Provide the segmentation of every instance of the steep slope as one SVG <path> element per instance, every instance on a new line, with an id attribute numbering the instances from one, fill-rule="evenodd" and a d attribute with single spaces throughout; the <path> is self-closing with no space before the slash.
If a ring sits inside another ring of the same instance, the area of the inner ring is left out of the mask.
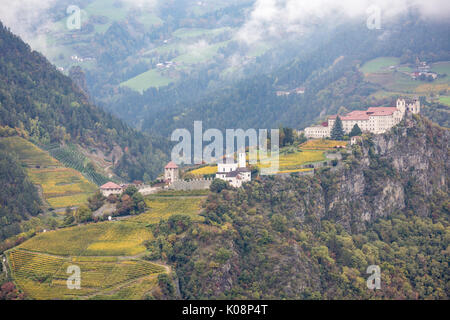
<path id="1" fill-rule="evenodd" d="M 449 216 L 450 208 L 448 189 L 449 149 L 450 131 L 439 127 L 420 117 L 413 117 L 395 128 L 389 134 L 366 137 L 362 145 L 354 146 L 350 155 L 334 170 L 326 169 L 317 172 L 314 177 L 270 177 L 252 183 L 239 190 L 226 190 L 210 195 L 205 205 L 206 224 L 194 224 L 187 229 L 176 232 L 161 228 L 154 231 L 163 246 L 151 248 L 155 257 L 164 256 L 175 265 L 183 298 L 310 299 L 363 299 L 372 298 L 413 299 L 424 298 L 447 299 L 450 294 L 448 290 L 448 276 Z M 371 264 L 381 267 L 382 285 L 380 290 L 373 291 L 366 288 L 367 269 Z"/>
<path id="2" fill-rule="evenodd" d="M 21 232 L 20 222 L 40 213 L 42 204 L 37 191 L 33 184 L 27 176 L 19 161 L 15 156 L 0 148 L 0 183 L 1 187 L 0 198 L 0 241 L 12 236 Z"/>
<path id="3" fill-rule="evenodd" d="M 145 174 L 148 179 L 156 177 L 166 159 L 167 145 L 165 139 L 148 137 L 133 130 L 116 118 L 104 112 L 91 104 L 83 92 L 67 77 L 62 74 L 41 55 L 34 51 L 0 23 L 0 125 L 18 128 L 23 136 L 41 145 L 70 142 L 77 144 L 84 150 L 88 156 L 104 158 L 110 163 L 112 170 L 124 180 L 143 179 Z"/>
<path id="4" fill-rule="evenodd" d="M 56 225 L 48 220 L 51 214 L 40 215 L 32 221 L 33 217 L 50 210 L 78 207 L 87 203 L 87 199 L 95 193 L 97 186 L 83 177 L 81 173 L 71 168 L 66 167 L 47 152 L 39 148 L 30 142 L 18 136 L 14 135 L 9 137 L 0 137 L 0 151 L 3 155 L 1 172 L 4 191 L 1 197 L 0 214 L 0 239 L 8 238 L 23 232 L 30 232 L 31 228 L 35 230 L 39 228 L 53 229 Z M 16 130 L 9 129 L 10 134 L 14 134 Z M 59 210 L 61 218 L 64 211 Z"/>

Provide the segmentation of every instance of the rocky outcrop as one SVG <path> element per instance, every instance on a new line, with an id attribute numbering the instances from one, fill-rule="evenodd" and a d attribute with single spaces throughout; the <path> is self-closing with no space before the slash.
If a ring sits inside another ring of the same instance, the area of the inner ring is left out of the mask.
<path id="1" fill-rule="evenodd" d="M 326 202 L 326 211 L 325 216 L 335 219 L 340 222 L 348 229 L 355 228 L 359 230 L 364 227 L 364 222 L 369 222 L 379 217 L 385 217 L 397 211 L 406 209 L 413 210 L 415 214 L 425 216 L 430 214 L 429 198 L 437 191 L 448 192 L 449 146 L 450 130 L 438 127 L 422 117 L 414 117 L 397 126 L 388 134 L 369 136 L 358 146 L 354 147 L 352 156 L 347 159 L 347 165 L 331 177 L 325 172 L 318 176 L 323 181 L 328 178 L 335 187 L 331 191 L 327 188 L 322 189 Z"/>

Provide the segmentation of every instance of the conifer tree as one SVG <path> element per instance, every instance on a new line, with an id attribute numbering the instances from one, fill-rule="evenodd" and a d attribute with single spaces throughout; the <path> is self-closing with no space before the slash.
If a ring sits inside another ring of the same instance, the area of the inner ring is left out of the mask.
<path id="1" fill-rule="evenodd" d="M 357 125 L 359 124 L 355 124 L 351 131 L 349 135 L 350 137 L 357 136 L 361 135 L 362 133 L 362 132 L 359 126 Z"/>
<path id="2" fill-rule="evenodd" d="M 344 133 L 342 121 L 340 117 L 338 115 L 337 117 L 331 132 L 331 139 L 334 140 L 343 140 L 344 138 Z"/>

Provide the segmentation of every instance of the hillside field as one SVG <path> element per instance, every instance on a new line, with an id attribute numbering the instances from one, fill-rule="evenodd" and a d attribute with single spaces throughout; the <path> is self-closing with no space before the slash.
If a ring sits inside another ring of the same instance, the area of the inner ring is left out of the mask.
<path id="1" fill-rule="evenodd" d="M 400 61 L 400 59 L 395 57 L 381 57 L 372 60 L 366 63 L 361 67 L 361 71 L 364 73 L 378 73 L 386 71 L 391 66 L 397 66 Z"/>
<path id="2" fill-rule="evenodd" d="M 34 167 L 38 166 L 42 168 L 53 167 L 60 167 L 61 165 L 58 161 L 32 143 L 18 136 L 13 136 L 15 137 L 0 138 L 0 147 L 11 152 L 15 153 L 18 157 L 18 159 L 28 167 Z"/>
<path id="3" fill-rule="evenodd" d="M 450 97 L 448 96 L 444 96 L 439 98 L 439 102 L 448 106 L 450 106 Z"/>
<path id="4" fill-rule="evenodd" d="M 156 69 L 152 69 L 139 75 L 126 81 L 121 83 L 120 86 L 124 86 L 141 93 L 151 87 L 157 87 L 155 88 L 166 86 L 176 80 L 162 74 Z"/>
<path id="5" fill-rule="evenodd" d="M 437 62 L 430 65 L 432 71 L 442 76 L 431 82 L 412 79 L 407 73 L 413 72 L 415 68 L 405 65 L 399 65 L 400 59 L 392 57 L 380 57 L 367 62 L 359 70 L 364 73 L 366 81 L 379 85 L 384 89 L 374 96 L 382 97 L 393 95 L 413 95 L 415 94 L 428 95 L 433 92 L 436 93 L 450 89 L 450 61 L 445 61 Z M 390 70 L 389 66 L 395 66 L 397 69 Z"/>
<path id="6" fill-rule="evenodd" d="M 322 139 L 312 139 L 304 143 L 300 146 L 302 150 L 329 150 L 334 148 L 338 146 L 347 146 L 349 142 L 345 141 L 338 141 Z"/>
<path id="7" fill-rule="evenodd" d="M 86 203 L 88 198 L 97 190 L 97 187 L 86 179 L 81 173 L 73 169 L 64 167 L 59 161 L 52 157 L 48 152 L 44 151 L 25 139 L 16 136 L 7 138 L 0 139 L 0 145 L 17 155 L 20 161 L 27 167 L 26 171 L 32 182 L 41 187 L 45 201 L 53 208 L 61 208 L 79 206 Z"/>
<path id="8" fill-rule="evenodd" d="M 44 196 L 47 202 L 54 208 L 62 208 L 72 206 L 78 206 L 86 203 L 88 198 L 97 190 L 97 187 L 91 183 L 76 170 L 68 168 L 56 168 L 52 169 L 28 169 L 28 174 L 33 183 L 42 187 Z"/>
<path id="9" fill-rule="evenodd" d="M 160 197 L 154 196 L 146 199 L 146 205 L 150 208 L 148 212 L 129 219 L 130 222 L 137 222 L 147 224 L 151 224 L 159 222 L 162 219 L 166 219 L 175 214 L 185 215 L 191 217 L 195 221 L 203 221 L 203 217 L 199 216 L 202 200 L 203 202 L 204 197 L 185 197 L 187 198 L 167 197 L 162 198 Z"/>
<path id="10" fill-rule="evenodd" d="M 141 259 L 147 252 L 145 243 L 155 240 L 149 226 L 176 214 L 189 216 L 196 221 L 203 221 L 203 217 L 199 216 L 205 196 L 192 192 L 163 192 L 161 196 L 155 195 L 150 196 L 145 199 L 149 210 L 143 214 L 116 221 L 88 224 L 41 233 L 7 252 L 8 262 L 14 281 L 31 299 L 143 299 L 151 290 L 158 289 L 157 275 L 164 272 L 171 272 L 168 267 Z M 66 282 L 68 278 L 67 268 L 72 265 L 80 266 L 81 272 L 81 290 L 67 290 Z"/>
<path id="11" fill-rule="evenodd" d="M 38 253 L 20 249 L 8 251 L 8 258 L 16 284 L 31 298 L 48 300 L 57 299 L 66 299 L 95 298 L 100 294 L 104 295 L 115 289 L 140 279 L 148 281 L 149 278 L 165 271 L 163 266 L 140 260 L 98 259 L 79 259 L 75 257 L 62 257 Z M 76 266 L 80 268 L 81 288 L 77 290 L 68 289 L 67 284 L 68 277 L 72 274 L 67 272 L 69 266 Z M 139 296 L 134 298 L 141 299 L 156 283 L 152 281 Z M 130 292 L 127 298 L 133 298 L 133 292 Z"/>

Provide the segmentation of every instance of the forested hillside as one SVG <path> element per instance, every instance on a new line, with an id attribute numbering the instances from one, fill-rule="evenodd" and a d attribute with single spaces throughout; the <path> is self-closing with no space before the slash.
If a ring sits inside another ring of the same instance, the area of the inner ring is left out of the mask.
<path id="1" fill-rule="evenodd" d="M 199 224 L 175 218 L 168 222 L 162 222 L 153 228 L 157 242 L 149 247 L 155 258 L 164 257 L 175 266 L 183 298 L 308 299 L 448 299 L 450 294 L 448 286 L 449 220 L 450 207 L 448 190 L 449 148 L 450 131 L 439 127 L 423 118 L 415 117 L 407 120 L 387 134 L 366 137 L 362 145 L 353 146 L 351 154 L 344 156 L 344 164 L 336 170 L 322 169 L 313 177 L 270 177 L 250 183 L 238 190 L 222 190 L 209 196 L 204 206 L 205 224 Z M 381 290 L 371 291 L 366 288 L 367 268 L 370 264 L 381 267 Z"/>
<path id="2" fill-rule="evenodd" d="M 12 154 L 7 153 L 6 150 L 0 149 L 0 183 L 1 187 L 0 198 L 0 241 L 12 236 L 21 232 L 20 222 L 38 214 L 41 212 L 41 202 L 36 188 L 29 179 L 17 158 Z"/>
<path id="3" fill-rule="evenodd" d="M 85 94 L 67 77 L 58 71 L 40 54 L 34 51 L 0 23 L 0 125 L 16 128 L 21 135 L 40 145 L 74 143 L 82 147 L 87 153 L 100 154 L 105 158 L 112 158 L 111 165 L 114 172 L 124 180 L 129 181 L 136 179 L 142 180 L 145 174 L 147 179 L 155 178 L 160 172 L 166 159 L 167 150 L 167 142 L 163 139 L 157 137 L 153 138 L 140 133 L 130 128 L 120 120 L 110 115 L 91 104 Z"/>

